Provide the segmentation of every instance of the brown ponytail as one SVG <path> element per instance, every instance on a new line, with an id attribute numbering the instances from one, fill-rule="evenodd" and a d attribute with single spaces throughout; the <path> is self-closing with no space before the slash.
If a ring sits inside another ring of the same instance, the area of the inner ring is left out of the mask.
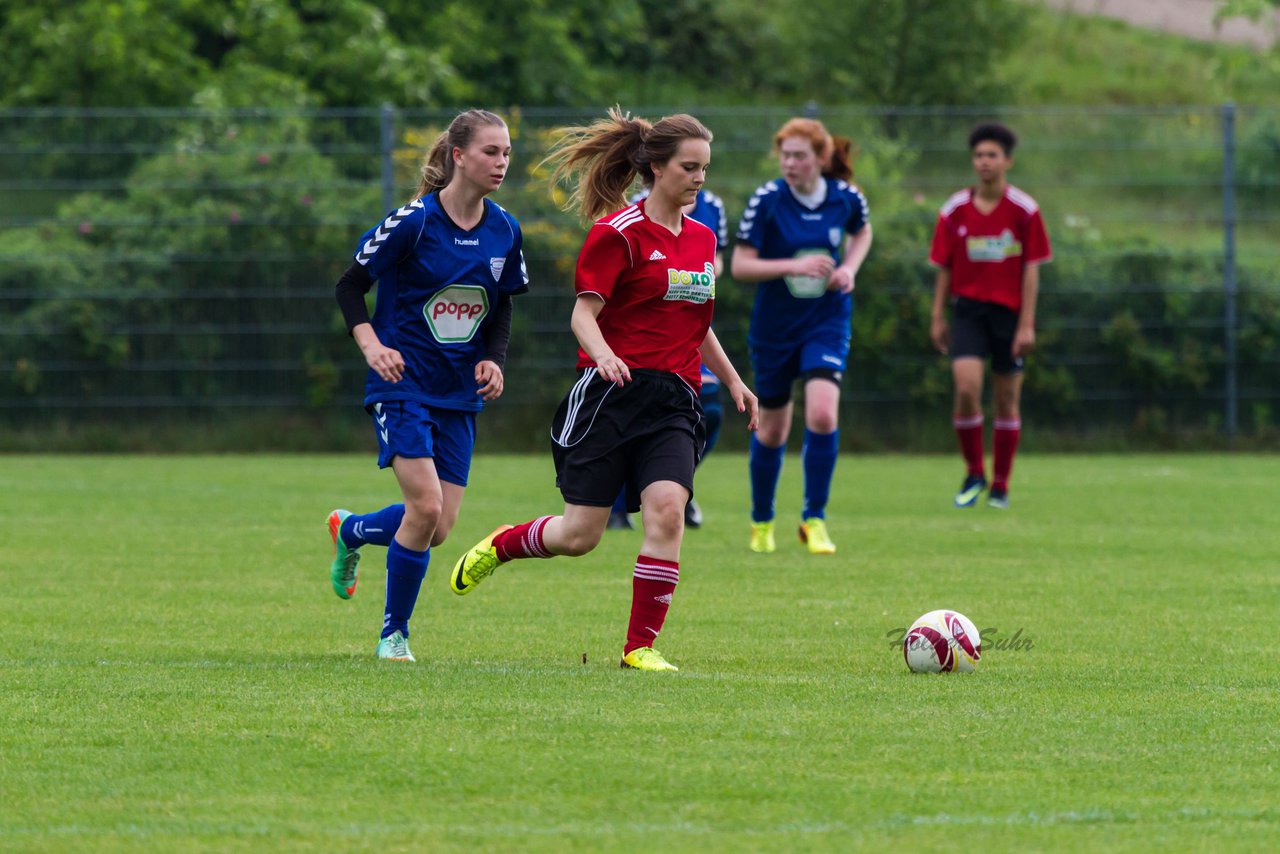
<path id="1" fill-rule="evenodd" d="M 712 140 L 712 134 L 697 119 L 685 114 L 665 117 L 653 125 L 641 118 L 633 118 L 616 106 L 609 110 L 608 116 L 589 125 L 559 128 L 557 132 L 560 137 L 541 165 L 553 167 L 551 182 L 553 186 L 563 181 L 574 184 L 566 210 L 576 210 L 590 221 L 625 206 L 627 193 L 637 176 L 647 186 L 652 186 L 654 178 L 651 164 L 667 162 L 675 153 L 681 141 L 690 138 Z"/>

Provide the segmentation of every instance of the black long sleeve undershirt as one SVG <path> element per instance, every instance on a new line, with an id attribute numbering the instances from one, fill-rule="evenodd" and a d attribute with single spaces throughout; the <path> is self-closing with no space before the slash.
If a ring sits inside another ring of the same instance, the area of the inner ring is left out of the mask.
<path id="1" fill-rule="evenodd" d="M 354 261 L 340 278 L 335 287 L 335 295 L 349 333 L 358 325 L 371 322 L 364 296 L 372 289 L 373 282 L 366 268 Z M 503 293 L 497 298 L 493 319 L 485 334 L 486 357 L 504 370 L 512 325 L 513 307 L 511 296 Z"/>

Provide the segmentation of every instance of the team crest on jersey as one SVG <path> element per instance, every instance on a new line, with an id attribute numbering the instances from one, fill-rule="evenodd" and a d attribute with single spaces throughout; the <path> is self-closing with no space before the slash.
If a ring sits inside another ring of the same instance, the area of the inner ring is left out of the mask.
<path id="1" fill-rule="evenodd" d="M 442 289 L 434 294 L 423 307 L 423 314 L 434 338 L 441 343 L 463 343 L 472 339 L 488 312 L 489 300 L 486 290 L 480 286 L 453 284 Z"/>
<path id="2" fill-rule="evenodd" d="M 829 229 L 828 235 L 832 249 L 838 249 L 839 247 L 841 238 L 843 234 L 843 229 L 838 227 L 833 227 Z"/>
<path id="3" fill-rule="evenodd" d="M 707 261 L 702 272 L 694 272 L 668 268 L 668 290 L 663 299 L 670 301 L 686 301 L 702 305 L 715 298 L 715 283 L 714 266 Z"/>
<path id="4" fill-rule="evenodd" d="M 490 271 L 496 283 L 500 280 L 505 264 L 505 258 L 499 257 L 490 258 L 489 265 Z"/>
<path id="5" fill-rule="evenodd" d="M 998 237 L 973 236 L 966 239 L 966 248 L 969 259 L 974 262 L 1000 262 L 1013 257 L 1022 256 L 1022 245 L 1009 229 L 1004 229 Z"/>

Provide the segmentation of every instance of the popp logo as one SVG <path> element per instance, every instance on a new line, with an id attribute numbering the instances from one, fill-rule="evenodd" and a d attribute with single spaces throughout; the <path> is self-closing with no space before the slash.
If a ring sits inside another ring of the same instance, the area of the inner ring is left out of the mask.
<path id="1" fill-rule="evenodd" d="M 459 343 L 471 340 L 488 312 L 490 302 L 486 291 L 483 287 L 455 284 L 438 291 L 423 307 L 424 317 L 436 340 L 442 343 Z"/>

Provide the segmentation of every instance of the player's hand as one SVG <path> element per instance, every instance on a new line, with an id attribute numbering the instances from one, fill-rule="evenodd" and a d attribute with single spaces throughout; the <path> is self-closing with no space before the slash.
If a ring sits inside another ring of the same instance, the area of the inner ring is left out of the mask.
<path id="1" fill-rule="evenodd" d="M 831 256 L 824 253 L 803 255 L 793 260 L 792 275 L 806 276 L 821 279 L 828 279 L 835 267 L 835 261 Z"/>
<path id="2" fill-rule="evenodd" d="M 852 292 L 855 287 L 855 276 L 854 272 L 843 266 L 837 266 L 832 271 L 828 278 L 827 289 L 836 291 L 842 294 L 847 294 Z"/>
<path id="3" fill-rule="evenodd" d="M 941 318 L 935 318 L 931 320 L 930 333 L 930 339 L 935 349 L 946 356 L 949 350 L 949 331 L 947 321 Z"/>
<path id="4" fill-rule="evenodd" d="M 405 368 L 405 364 L 401 353 L 394 349 L 386 347 L 379 342 L 374 341 L 362 348 L 368 365 L 373 370 L 385 381 L 393 383 L 399 382 L 403 376 Z"/>
<path id="5" fill-rule="evenodd" d="M 600 375 L 611 382 L 621 386 L 632 379 L 628 366 L 611 351 L 595 360 Z"/>
<path id="6" fill-rule="evenodd" d="M 1021 359 L 1028 355 L 1035 346 L 1035 333 L 1034 328 L 1028 327 L 1025 328 L 1020 326 L 1016 331 L 1012 347 L 1012 356 L 1016 359 Z"/>
<path id="7" fill-rule="evenodd" d="M 491 401 L 499 398 L 504 389 L 504 377 L 502 369 L 494 362 L 490 360 L 482 360 L 475 366 L 475 381 L 480 386 L 477 390 L 477 394 L 481 395 L 484 401 Z"/>
<path id="8" fill-rule="evenodd" d="M 740 380 L 728 389 L 738 411 L 747 415 L 748 419 L 748 431 L 754 431 L 758 428 L 759 410 L 758 397 Z"/>

